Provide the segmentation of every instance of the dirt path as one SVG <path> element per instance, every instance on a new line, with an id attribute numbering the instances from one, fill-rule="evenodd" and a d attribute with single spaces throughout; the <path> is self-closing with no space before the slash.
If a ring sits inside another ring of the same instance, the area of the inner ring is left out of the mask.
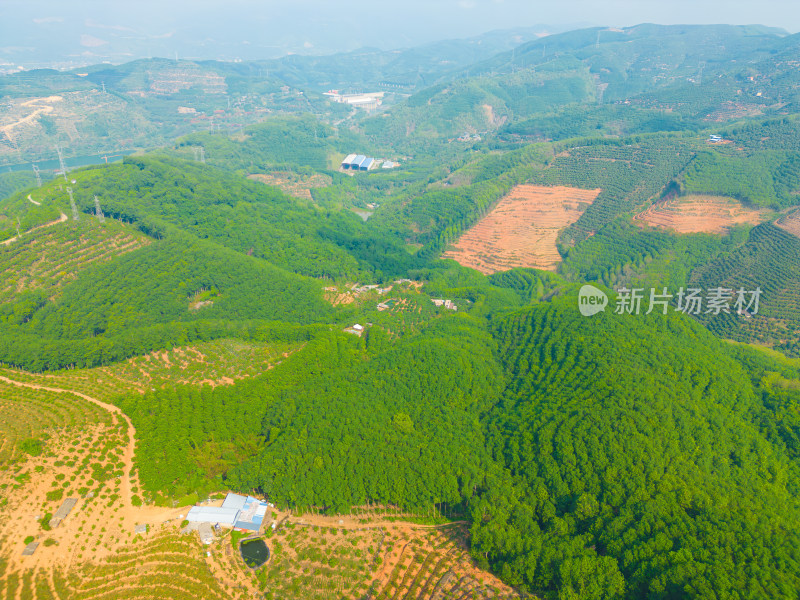
<path id="1" fill-rule="evenodd" d="M 102 401 L 81 392 L 36 384 L 23 382 L 19 382 L 4 376 L 0 376 L 0 381 L 16 386 L 47 391 L 55 393 L 71 394 L 94 404 L 115 415 L 125 421 L 127 425 L 128 441 L 123 456 L 124 465 L 122 483 L 126 501 L 129 505 L 132 494 L 130 480 L 130 475 L 133 465 L 133 460 L 135 448 L 135 429 L 129 417 L 122 412 L 118 407 Z"/>
<path id="2" fill-rule="evenodd" d="M 470 523 L 467 521 L 454 521 L 442 524 L 434 525 L 430 525 L 416 524 L 408 521 L 370 520 L 366 523 L 361 522 L 365 517 L 340 516 L 303 515 L 301 516 L 289 516 L 289 520 L 293 523 L 301 525 L 307 525 L 334 528 L 361 529 L 372 528 L 392 528 L 412 530 L 439 529 L 455 525 L 466 524 Z M 279 519 L 283 516 L 284 515 L 279 515 Z"/>
<path id="3" fill-rule="evenodd" d="M 41 203 L 32 199 L 31 194 L 28 194 L 27 199 L 32 203 L 38 206 L 41 206 Z"/>
<path id="4" fill-rule="evenodd" d="M 52 96 L 44 98 L 36 98 L 22 103 L 20 107 L 28 107 L 33 105 L 34 111 L 30 114 L 22 118 L 15 122 L 6 125 L 0 126 L 0 131 L 7 134 L 17 127 L 33 120 L 40 114 L 49 114 L 54 111 L 54 107 L 48 104 L 41 105 L 47 102 L 58 102 L 64 99 L 60 96 Z"/>
<path id="5" fill-rule="evenodd" d="M 27 234 L 48 227 L 61 223 L 66 222 L 68 218 L 67 215 L 62 212 L 60 215 L 59 219 L 44 224 L 33 228 L 23 233 Z M 0 245 L 8 245 L 12 243 L 17 240 L 20 236 L 16 236 L 0 242 Z"/>
<path id="6" fill-rule="evenodd" d="M 124 422 L 127 426 L 127 440 L 120 438 L 120 446 L 125 445 L 119 458 L 121 475 L 118 479 L 119 498 L 113 511 L 107 503 L 86 499 L 80 502 L 73 513 L 82 517 L 70 515 L 57 529 L 48 534 L 58 541 L 58 545 L 48 548 L 39 548 L 34 556 L 24 557 L 14 554 L 8 557 L 10 566 L 24 569 L 47 568 L 57 565 L 65 568 L 68 573 L 78 563 L 89 561 L 99 561 L 114 554 L 120 546 L 130 543 L 135 525 L 146 524 L 151 527 L 158 527 L 164 523 L 179 523 L 188 509 L 184 507 L 169 508 L 154 506 L 134 506 L 132 502 L 134 486 L 139 487 L 138 477 L 131 477 L 135 449 L 136 431 L 129 417 L 116 406 L 75 390 L 18 381 L 0 374 L 0 382 L 18 387 L 74 396 L 91 403 L 112 414 L 118 426 Z M 22 504 L 12 513 L 7 516 L 4 531 L 12 539 L 20 538 L 31 531 L 28 525 L 39 512 L 31 509 L 28 504 Z M 45 477 L 31 489 L 25 491 L 32 497 L 43 496 L 51 482 L 49 477 Z M 87 520 L 96 524 L 89 529 L 81 527 Z M 90 546 L 90 556 L 86 556 L 85 545 Z M 95 526 L 103 527 L 102 531 L 93 531 Z"/>

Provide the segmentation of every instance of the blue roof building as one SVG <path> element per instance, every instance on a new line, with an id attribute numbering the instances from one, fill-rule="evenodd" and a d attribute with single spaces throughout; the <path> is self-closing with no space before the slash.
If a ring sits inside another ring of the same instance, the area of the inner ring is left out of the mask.
<path id="1" fill-rule="evenodd" d="M 230 493 L 226 497 L 221 507 L 212 507 L 196 506 L 192 507 L 187 515 L 187 520 L 191 522 L 208 523 L 214 523 L 252 531 L 259 531 L 268 508 L 267 504 L 251 496 L 246 496 Z"/>

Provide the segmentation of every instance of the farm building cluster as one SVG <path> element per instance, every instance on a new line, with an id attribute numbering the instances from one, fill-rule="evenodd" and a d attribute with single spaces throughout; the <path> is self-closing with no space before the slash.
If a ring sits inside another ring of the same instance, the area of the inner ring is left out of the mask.
<path id="1" fill-rule="evenodd" d="M 458 309 L 457 305 L 450 299 L 431 299 L 433 304 L 438 307 L 443 307 L 449 310 L 457 311 Z"/>
<path id="2" fill-rule="evenodd" d="M 387 160 L 377 159 L 360 154 L 349 154 L 341 163 L 341 169 L 345 171 L 368 171 L 378 167 L 380 164 L 382 169 L 390 169 L 399 166 L 399 163 Z"/>
<path id="3" fill-rule="evenodd" d="M 186 518 L 190 523 L 209 524 L 218 525 L 246 531 L 259 531 L 270 504 L 259 500 L 251 496 L 243 496 L 229 492 L 220 507 L 207 506 L 195 506 L 190 509 Z"/>

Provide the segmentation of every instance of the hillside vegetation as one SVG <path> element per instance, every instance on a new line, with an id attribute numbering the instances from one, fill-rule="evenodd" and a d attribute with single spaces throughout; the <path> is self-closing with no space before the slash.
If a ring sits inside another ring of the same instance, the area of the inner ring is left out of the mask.
<path id="1" fill-rule="evenodd" d="M 0 177 L 0 512 L 0 589 L 11 599 L 143 597 L 420 599 L 537 597 L 543 600 L 638 600 L 796 598 L 800 578 L 800 363 L 800 277 L 797 37 L 764 27 L 641 25 L 622 29 L 591 28 L 535 39 L 513 49 L 503 37 L 486 37 L 500 55 L 464 43 L 391 53 L 369 50 L 341 56 L 227 64 L 158 60 L 87 67 L 86 77 L 53 71 L 0 79 L 12 116 L 38 106 L 40 119 L 22 124 L 37 144 L 67 135 L 55 109 L 107 100 L 106 111 L 73 126 L 77 149 L 87 128 L 108 127 L 97 143 L 119 138 L 124 114 L 142 142 L 187 134 L 157 150 L 132 154 L 117 163 L 76 169 L 36 187 L 27 173 Z M 236 552 L 237 535 L 222 534 L 208 551 L 177 532 L 189 505 L 229 490 L 270 500 L 265 527 L 272 558 L 262 569 L 246 568 Z M 681 313 L 676 299 L 690 287 L 705 294 L 717 288 L 762 292 L 758 309 Z M 330 82 L 345 84 L 349 64 L 353 81 L 392 89 L 377 113 L 331 103 L 318 92 Z M 746 215 L 716 228 L 648 226 L 642 215 L 691 202 L 698 222 L 723 205 Z M 44 536 L 31 513 L 49 513 L 66 492 L 82 496 L 71 525 Z M 590 318 L 579 313 L 579 290 L 589 282 L 608 295 L 610 305 Z M 468 248 L 489 276 L 448 259 L 467 233 L 489 243 Z M 339 168 L 343 156 L 359 152 L 398 164 L 365 172 Z M 522 256 L 546 245 L 546 262 L 497 262 L 499 249 Z M 642 292 L 640 315 L 617 310 L 624 286 Z M 520 189 L 532 193 L 527 212 L 505 210 Z M 33 151 L 6 134 L 1 157 Z M 646 315 L 651 290 L 673 299 Z M 43 545 L 32 558 L 20 555 L 30 537 Z"/>

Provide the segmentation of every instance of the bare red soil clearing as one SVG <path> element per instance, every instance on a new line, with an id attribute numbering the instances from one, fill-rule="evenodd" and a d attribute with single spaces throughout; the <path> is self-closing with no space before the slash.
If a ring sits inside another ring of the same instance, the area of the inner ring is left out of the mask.
<path id="1" fill-rule="evenodd" d="M 528 267 L 546 270 L 555 270 L 561 259 L 556 246 L 556 241 L 559 231 L 576 221 L 582 213 L 598 196 L 600 189 L 588 190 L 562 186 L 518 185 L 500 201 L 494 209 L 461 237 L 457 243 L 442 257 L 454 259 L 460 264 L 488 274 L 518 267 Z"/>
<path id="2" fill-rule="evenodd" d="M 779 219 L 775 224 L 796 237 L 800 238 L 800 210 L 797 210 Z"/>
<path id="3" fill-rule="evenodd" d="M 724 234 L 732 226 L 742 224 L 751 224 L 756 225 L 766 220 L 770 216 L 770 211 L 747 208 L 734 199 L 722 196 L 690 195 L 656 203 L 634 217 L 635 222 L 674 231 L 678 233 L 703 233 Z"/>

